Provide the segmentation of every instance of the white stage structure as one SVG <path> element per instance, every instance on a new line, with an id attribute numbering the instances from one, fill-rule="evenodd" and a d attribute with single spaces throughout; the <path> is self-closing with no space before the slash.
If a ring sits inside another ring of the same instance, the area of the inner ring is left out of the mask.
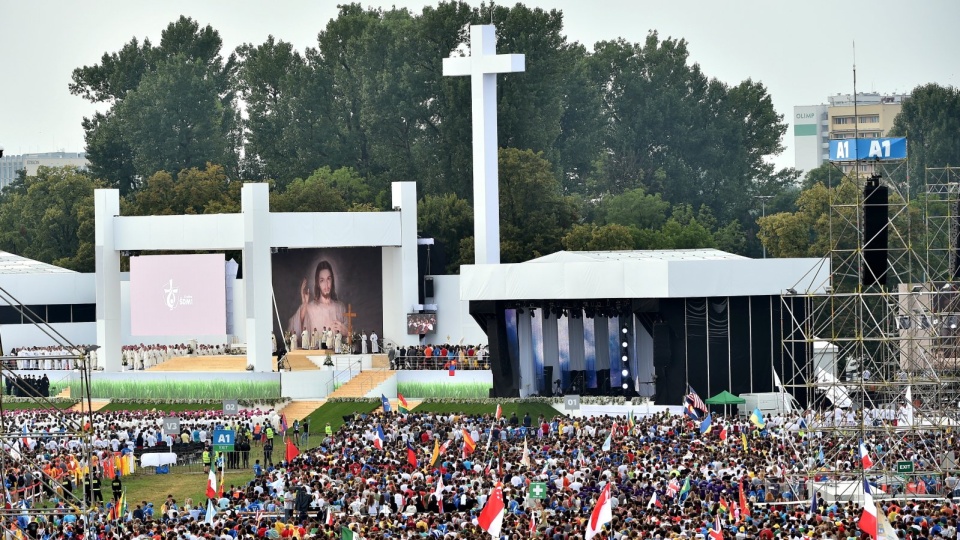
<path id="1" fill-rule="evenodd" d="M 688 382 L 709 396 L 720 391 L 768 391 L 773 385 L 773 369 L 781 369 L 781 326 L 792 327 L 792 322 L 782 320 L 780 296 L 796 288 L 801 295 L 818 291 L 831 270 L 824 259 L 753 259 L 712 249 L 604 252 L 559 252 L 519 264 L 469 265 L 461 267 L 461 300 L 470 302 L 470 312 L 485 329 L 490 346 L 495 393 L 503 398 L 558 391 L 546 375 L 563 373 L 563 391 L 591 389 L 602 394 L 626 391 L 665 400 L 664 404 L 678 403 Z M 587 379 L 568 386 L 569 375 Z M 621 390 L 614 386 L 621 383 L 627 385 Z"/>
<path id="2" fill-rule="evenodd" d="M 246 183 L 241 190 L 241 214 L 161 216 L 120 216 L 119 191 L 108 189 L 95 190 L 96 310 L 96 336 L 100 351 L 100 362 L 106 371 L 121 371 L 121 295 L 120 258 L 122 252 L 242 250 L 247 359 L 257 372 L 271 371 L 273 314 L 271 252 L 273 248 L 382 247 L 384 335 L 402 344 L 416 344 L 417 336 L 406 335 L 406 313 L 412 311 L 418 300 L 418 286 L 416 185 L 412 182 L 394 182 L 392 186 L 392 212 L 366 212 L 271 213 L 269 209 L 269 185 L 262 183 Z"/>

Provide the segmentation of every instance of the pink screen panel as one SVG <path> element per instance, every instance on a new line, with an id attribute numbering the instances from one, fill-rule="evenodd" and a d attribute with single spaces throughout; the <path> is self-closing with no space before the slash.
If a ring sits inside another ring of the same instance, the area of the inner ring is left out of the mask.
<path id="1" fill-rule="evenodd" d="M 226 311 L 224 258 L 222 254 L 190 254 L 131 257 L 130 298 L 131 334 L 139 336 L 179 336 L 224 335 L 226 328 Z"/>

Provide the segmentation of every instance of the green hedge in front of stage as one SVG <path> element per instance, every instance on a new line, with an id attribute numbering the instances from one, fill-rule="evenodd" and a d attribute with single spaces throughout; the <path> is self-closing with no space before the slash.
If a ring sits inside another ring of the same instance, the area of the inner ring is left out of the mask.
<path id="1" fill-rule="evenodd" d="M 95 399 L 110 399 L 213 400 L 242 398 L 246 400 L 280 400 L 280 386 L 278 382 L 268 381 L 144 381 L 126 381 L 92 380 L 91 385 L 91 397 Z M 77 397 L 76 389 L 71 386 L 71 397 Z"/>
<path id="2" fill-rule="evenodd" d="M 489 390 L 493 387 L 488 383 L 482 383 L 472 382 L 468 383 L 408 382 L 398 382 L 397 391 L 406 398 L 416 399 L 439 398 L 474 399 L 489 397 Z"/>

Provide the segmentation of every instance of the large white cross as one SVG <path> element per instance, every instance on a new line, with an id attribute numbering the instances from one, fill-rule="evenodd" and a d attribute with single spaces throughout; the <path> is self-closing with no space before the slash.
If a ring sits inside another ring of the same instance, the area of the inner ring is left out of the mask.
<path id="1" fill-rule="evenodd" d="M 480 264 L 500 264 L 500 253 L 498 175 L 497 111 L 496 74 L 525 71 L 525 57 L 521 54 L 497 55 L 495 29 L 494 25 L 473 25 L 471 29 L 471 56 L 443 58 L 443 76 L 470 76 L 472 92 L 472 115 L 473 159 L 475 263 Z"/>

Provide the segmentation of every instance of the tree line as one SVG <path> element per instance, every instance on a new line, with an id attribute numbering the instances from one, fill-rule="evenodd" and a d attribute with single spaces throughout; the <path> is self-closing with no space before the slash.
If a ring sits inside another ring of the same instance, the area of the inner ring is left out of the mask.
<path id="1" fill-rule="evenodd" d="M 558 250 L 712 248 L 759 256 L 759 196 L 775 196 L 767 212 L 793 211 L 801 190 L 796 170 L 774 168 L 768 158 L 781 152 L 787 126 L 763 84 L 749 79 L 732 84 L 709 77 L 689 57 L 687 41 L 649 33 L 641 44 L 618 39 L 587 45 L 569 41 L 563 32 L 563 13 L 555 10 L 442 2 L 418 12 L 347 5 L 318 33 L 316 46 L 300 51 L 278 37 L 225 52 L 218 30 L 186 17 L 169 23 L 157 44 L 134 38 L 93 65 L 75 68 L 68 90 L 106 109 L 83 121 L 90 171 L 42 170 L 36 178 L 22 179 L 0 193 L 0 248 L 81 271 L 93 270 L 92 189 L 99 186 L 120 189 L 124 214 L 214 213 L 239 211 L 239 185 L 249 181 L 269 182 L 274 211 L 372 211 L 389 209 L 392 181 L 417 181 L 420 235 L 435 238 L 446 254 L 447 271 L 472 261 L 472 158 L 469 77 L 442 77 L 442 58 L 467 51 L 470 24 L 496 23 L 499 52 L 526 54 L 527 71 L 498 78 L 502 260 L 515 263 Z"/>

